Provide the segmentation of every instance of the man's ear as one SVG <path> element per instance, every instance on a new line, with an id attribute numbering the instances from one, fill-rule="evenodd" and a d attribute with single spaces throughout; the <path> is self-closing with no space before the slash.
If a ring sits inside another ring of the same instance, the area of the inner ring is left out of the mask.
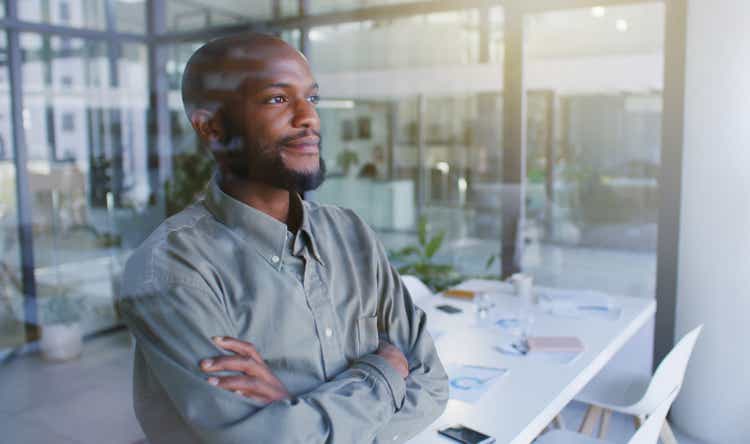
<path id="1" fill-rule="evenodd" d="M 195 109 L 190 116 L 190 122 L 201 140 L 211 143 L 221 142 L 226 137 L 226 129 L 225 129 L 220 115 L 220 111 L 213 112 L 203 109 Z"/>

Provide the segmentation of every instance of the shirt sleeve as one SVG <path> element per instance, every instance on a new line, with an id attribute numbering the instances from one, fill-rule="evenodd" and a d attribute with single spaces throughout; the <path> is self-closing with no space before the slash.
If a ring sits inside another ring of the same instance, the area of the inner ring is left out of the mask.
<path id="1" fill-rule="evenodd" d="M 403 442 L 411 438 L 424 429 L 441 415 L 446 406 L 449 392 L 447 375 L 438 355 L 433 341 L 426 328 L 426 314 L 414 304 L 398 273 L 390 264 L 382 244 L 378 240 L 378 281 L 379 285 L 378 330 L 384 333 L 388 341 L 399 347 L 406 357 L 409 364 L 410 373 L 406 381 L 406 393 L 403 404 L 397 413 L 378 432 L 376 442 Z"/>
<path id="2" fill-rule="evenodd" d="M 122 318 L 136 339 L 137 353 L 143 360 L 158 387 L 154 391 L 166 394 L 156 404 L 140 403 L 145 411 L 136 412 L 139 419 L 149 417 L 149 408 L 156 412 L 170 410 L 176 411 L 174 426 L 188 429 L 176 434 L 169 424 L 152 421 L 147 427 L 141 419 L 147 438 L 154 443 L 178 443 L 169 436 L 189 435 L 194 441 L 217 444 L 228 443 L 338 443 L 373 442 L 377 431 L 391 420 L 397 410 L 404 402 L 405 383 L 394 379 L 395 372 L 380 356 L 368 355 L 353 363 L 349 368 L 310 392 L 295 398 L 264 405 L 251 399 L 208 384 L 206 380 L 208 375 L 199 370 L 199 359 L 223 354 L 209 339 L 214 335 L 233 335 L 234 330 L 220 295 L 214 294 L 206 283 L 205 289 L 193 282 L 170 282 L 153 285 L 140 285 L 141 290 L 124 292 L 118 303 Z"/>

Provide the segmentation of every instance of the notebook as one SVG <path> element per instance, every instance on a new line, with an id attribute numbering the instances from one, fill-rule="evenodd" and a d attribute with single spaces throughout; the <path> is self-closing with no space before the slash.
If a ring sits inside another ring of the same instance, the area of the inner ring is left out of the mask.
<path id="1" fill-rule="evenodd" d="M 578 337 L 569 337 L 563 336 L 557 337 L 547 336 L 549 337 L 540 336 L 535 337 L 529 337 L 527 340 L 529 351 L 536 352 L 560 352 L 577 353 L 583 351 L 584 345 Z"/>

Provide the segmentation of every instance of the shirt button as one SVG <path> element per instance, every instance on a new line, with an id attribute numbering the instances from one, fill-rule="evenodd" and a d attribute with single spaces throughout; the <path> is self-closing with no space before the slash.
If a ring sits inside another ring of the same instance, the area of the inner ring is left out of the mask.
<path id="1" fill-rule="evenodd" d="M 333 332 L 331 328 L 326 328 L 324 334 L 325 332 L 325 336 L 329 338 L 332 336 Z"/>
<path id="2" fill-rule="evenodd" d="M 271 257 L 271 261 L 274 263 L 278 263 L 280 259 L 278 256 L 275 255 Z"/>

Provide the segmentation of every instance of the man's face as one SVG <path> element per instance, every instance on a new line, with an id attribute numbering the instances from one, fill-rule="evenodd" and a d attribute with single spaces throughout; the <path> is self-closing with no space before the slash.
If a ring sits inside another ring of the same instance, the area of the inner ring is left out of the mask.
<path id="1" fill-rule="evenodd" d="M 224 108 L 227 145 L 240 145 L 238 150 L 227 154 L 225 165 L 238 178 L 265 183 L 276 187 L 297 191 L 305 191 L 317 188 L 324 179 L 325 167 L 320 155 L 320 121 L 315 107 L 318 101 L 318 89 L 305 59 L 289 46 L 273 44 L 259 49 L 254 49 L 250 55 L 237 61 L 241 68 L 251 70 L 251 74 L 243 84 L 237 100 L 231 102 Z"/>

